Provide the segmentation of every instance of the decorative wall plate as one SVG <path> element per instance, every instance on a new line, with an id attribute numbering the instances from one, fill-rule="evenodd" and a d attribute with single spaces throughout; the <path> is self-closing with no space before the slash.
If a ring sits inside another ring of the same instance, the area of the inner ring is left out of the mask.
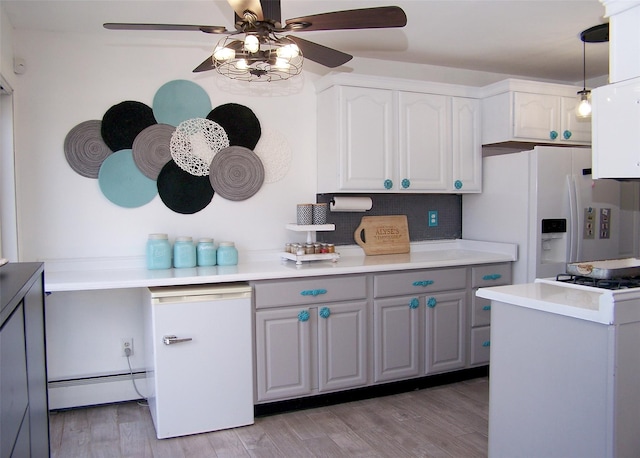
<path id="1" fill-rule="evenodd" d="M 215 155 L 211 163 L 209 176 L 213 189 L 222 197 L 229 200 L 236 201 L 246 200 L 258 192 L 264 181 L 264 168 L 262 163 L 256 154 L 247 148 L 239 146 L 231 146 L 222 150 Z"/>
<path id="2" fill-rule="evenodd" d="M 101 120 L 89 120 L 81 123 L 71 129 L 65 138 L 64 145 L 64 151 L 67 161 L 73 170 L 84 177 L 91 178 L 98 178 L 99 169 L 105 159 L 113 152 L 104 141 L 101 134 Z"/>

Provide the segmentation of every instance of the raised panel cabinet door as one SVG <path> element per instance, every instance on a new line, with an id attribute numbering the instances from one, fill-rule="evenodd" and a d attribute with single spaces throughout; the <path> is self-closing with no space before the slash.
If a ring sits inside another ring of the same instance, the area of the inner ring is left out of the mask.
<path id="1" fill-rule="evenodd" d="M 441 95 L 400 92 L 398 96 L 399 137 L 398 142 L 398 171 L 397 178 L 400 182 L 396 190 L 417 191 L 421 190 L 436 191 L 446 191 L 451 182 L 451 161 L 450 157 L 451 137 L 450 107 L 451 97 Z"/>
<path id="2" fill-rule="evenodd" d="M 452 176 L 449 185 L 449 189 L 460 192 L 480 192 L 482 187 L 482 163 L 481 130 L 481 114 L 480 101 L 476 99 L 453 97 L 452 102 Z"/>
<path id="3" fill-rule="evenodd" d="M 559 98 L 556 96 L 516 92 L 514 95 L 514 111 L 515 115 L 514 126 L 514 137 L 519 138 L 524 138 L 548 141 L 560 141 L 562 133 L 560 130 Z"/>
<path id="4" fill-rule="evenodd" d="M 395 123 L 393 94 L 391 90 L 349 87 L 340 87 L 341 96 L 340 113 L 341 119 L 340 146 L 339 187 L 343 190 L 387 190 L 398 189 L 394 181 L 395 134 Z M 336 135 L 330 131 L 321 135 Z"/>
<path id="5" fill-rule="evenodd" d="M 320 392 L 362 386 L 367 383 L 367 301 L 359 301 L 359 302 L 319 305 L 317 309 L 318 317 L 318 387 Z"/>
<path id="6" fill-rule="evenodd" d="M 419 361 L 419 344 L 420 306 L 421 302 L 417 296 L 405 296 L 405 297 L 376 300 L 374 304 L 374 381 L 378 382 L 404 379 L 418 376 L 420 372 Z"/>
<path id="7" fill-rule="evenodd" d="M 282 309 L 257 311 L 255 315 L 256 337 L 256 361 L 257 401 L 291 398 L 309 394 L 311 390 L 311 328 L 316 322 L 312 310 L 305 307 L 292 307 Z"/>
<path id="8" fill-rule="evenodd" d="M 458 369 L 465 367 L 466 317 L 465 311 L 466 291 L 443 293 L 431 296 L 426 296 L 425 345 L 425 365 L 427 374 Z"/>
<path id="9" fill-rule="evenodd" d="M 577 97 L 561 97 L 561 114 L 562 118 L 560 135 L 563 140 L 575 143 L 583 143 L 587 145 L 591 145 L 591 137 L 592 127 L 591 118 L 578 118 L 576 115 L 576 109 L 579 101 Z"/>

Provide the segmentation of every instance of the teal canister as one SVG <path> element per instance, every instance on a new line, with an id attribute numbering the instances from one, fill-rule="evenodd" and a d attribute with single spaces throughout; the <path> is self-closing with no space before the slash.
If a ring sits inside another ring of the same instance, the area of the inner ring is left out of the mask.
<path id="1" fill-rule="evenodd" d="M 220 266 L 230 266 L 237 265 L 238 261 L 238 253 L 236 248 L 234 242 L 220 242 L 217 251 L 217 264 Z"/>
<path id="2" fill-rule="evenodd" d="M 192 241 L 192 237 L 187 237 L 183 236 L 181 237 L 177 237 L 174 244 L 174 268 L 188 268 L 196 266 L 196 248 Z"/>
<path id="3" fill-rule="evenodd" d="M 212 266 L 216 265 L 216 249 L 214 245 L 214 240 L 211 238 L 201 238 L 198 242 L 196 249 L 197 259 L 197 266 Z"/>
<path id="4" fill-rule="evenodd" d="M 152 270 L 167 269 L 171 268 L 172 262 L 172 249 L 167 234 L 159 233 L 152 234 L 149 234 L 146 246 L 146 253 L 147 269 Z"/>

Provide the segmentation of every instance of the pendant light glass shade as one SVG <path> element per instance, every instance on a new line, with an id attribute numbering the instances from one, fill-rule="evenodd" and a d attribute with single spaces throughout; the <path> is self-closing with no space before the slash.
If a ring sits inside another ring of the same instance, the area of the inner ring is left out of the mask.
<path id="1" fill-rule="evenodd" d="M 592 110 L 590 97 L 591 91 L 586 89 L 586 55 L 585 42 L 583 39 L 583 89 L 577 92 L 579 99 L 578 104 L 576 108 L 576 116 L 583 119 L 591 117 Z"/>

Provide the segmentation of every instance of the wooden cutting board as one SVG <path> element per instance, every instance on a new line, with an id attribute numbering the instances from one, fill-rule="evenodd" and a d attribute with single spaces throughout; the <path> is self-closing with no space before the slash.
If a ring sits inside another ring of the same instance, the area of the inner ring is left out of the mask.
<path id="1" fill-rule="evenodd" d="M 407 219 L 406 215 L 394 215 L 392 216 L 368 216 L 362 217 L 360 224 L 355 231 L 354 236 L 356 242 L 364 251 L 366 255 L 376 255 L 406 253 L 410 252 L 410 244 Z"/>

